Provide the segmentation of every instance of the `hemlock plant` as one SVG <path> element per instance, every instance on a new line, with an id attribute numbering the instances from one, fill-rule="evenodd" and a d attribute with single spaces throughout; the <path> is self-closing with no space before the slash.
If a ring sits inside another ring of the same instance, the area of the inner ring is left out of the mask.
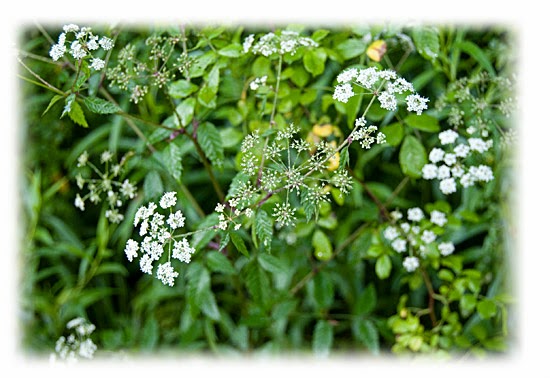
<path id="1" fill-rule="evenodd" d="M 27 174 L 24 189 L 26 229 L 24 311 L 24 345 L 32 350 L 75 355 L 59 336 L 69 318 L 93 320 L 96 338 L 80 355 L 90 358 L 98 348 L 102 353 L 164 349 L 240 353 L 306 351 L 321 355 L 351 351 L 457 355 L 507 350 L 510 340 L 507 316 L 511 303 L 508 258 L 513 243 L 507 231 L 514 227 L 507 204 L 511 199 L 510 168 L 513 163 L 513 85 L 507 32 L 495 29 L 483 33 L 463 27 L 402 26 L 394 25 L 331 29 L 281 26 L 271 31 L 241 27 L 173 25 L 144 29 L 67 26 L 59 30 L 27 29 L 22 37 L 19 58 L 23 90 L 36 105 L 24 110 L 30 147 L 24 157 Z M 52 156 L 47 162 L 37 158 L 46 152 Z"/>

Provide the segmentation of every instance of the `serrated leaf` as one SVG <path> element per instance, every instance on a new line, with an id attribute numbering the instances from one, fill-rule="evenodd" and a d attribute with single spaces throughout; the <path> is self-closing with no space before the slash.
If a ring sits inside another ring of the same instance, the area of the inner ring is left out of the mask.
<path id="1" fill-rule="evenodd" d="M 399 158 L 400 165 L 403 173 L 408 176 L 414 178 L 420 178 L 422 175 L 422 169 L 427 162 L 427 154 L 425 149 L 421 142 L 415 137 L 409 134 L 405 139 L 400 149 Z"/>
<path id="2" fill-rule="evenodd" d="M 437 118 L 430 116 L 426 114 L 419 115 L 415 114 L 410 114 L 405 118 L 404 122 L 409 126 L 423 131 L 430 132 L 434 133 L 439 131 L 440 127 Z"/>
<path id="3" fill-rule="evenodd" d="M 241 254 L 246 255 L 244 256 L 249 257 L 249 253 L 245 244 L 243 240 L 237 233 L 231 231 L 230 236 L 231 240 L 233 244 Z"/>
<path id="4" fill-rule="evenodd" d="M 439 39 L 439 35 L 437 29 L 433 27 L 424 26 L 413 29 L 412 34 L 413 40 L 416 47 L 420 55 L 427 60 L 432 61 L 438 56 L 440 48 Z"/>
<path id="5" fill-rule="evenodd" d="M 256 261 L 251 261 L 245 268 L 244 274 L 245 284 L 246 287 L 249 292 L 254 300 L 263 304 L 266 300 L 269 294 L 269 283 L 268 278 L 265 273 L 263 269 L 261 269 Z"/>
<path id="6" fill-rule="evenodd" d="M 108 101 L 95 97 L 87 97 L 84 99 L 84 103 L 89 110 L 94 113 L 101 114 L 111 114 L 119 112 L 121 109 L 114 104 Z"/>
<path id="7" fill-rule="evenodd" d="M 340 156 L 339 165 L 338 169 L 345 169 L 348 165 L 349 167 L 349 149 L 348 151 L 349 146 L 345 146 L 340 152 Z"/>
<path id="8" fill-rule="evenodd" d="M 42 114 L 42 116 L 48 112 L 54 104 L 58 102 L 59 100 L 64 98 L 63 96 L 59 95 L 54 95 L 51 100 L 47 107 Z"/>
<path id="9" fill-rule="evenodd" d="M 206 264 L 209 269 L 214 272 L 218 272 L 220 273 L 232 275 L 237 273 L 236 269 L 232 265 L 229 259 L 220 252 L 209 252 L 206 257 Z"/>
<path id="10" fill-rule="evenodd" d="M 198 94 L 198 100 L 200 104 L 208 108 L 212 108 L 212 109 L 216 107 L 216 102 L 219 83 L 219 67 L 214 66 L 206 78 L 205 84 L 200 90 Z"/>
<path id="11" fill-rule="evenodd" d="M 221 137 L 219 132 L 213 124 L 207 122 L 201 125 L 200 125 L 197 131 L 197 139 L 199 144 L 203 150 L 207 158 L 215 165 L 221 165 L 223 158 L 223 145 Z"/>
<path id="12" fill-rule="evenodd" d="M 198 301 L 198 305 L 201 311 L 205 315 L 211 319 L 217 321 L 220 319 L 220 314 L 219 309 L 215 300 L 215 297 L 209 287 L 208 289 L 201 292 L 199 292 L 197 300 Z"/>
<path id="13" fill-rule="evenodd" d="M 376 274 L 380 279 L 384 279 L 388 278 L 391 272 L 392 266 L 391 260 L 389 256 L 387 255 L 381 255 L 377 260 L 375 264 L 375 270 Z"/>
<path id="14" fill-rule="evenodd" d="M 355 319 L 352 323 L 352 332 L 355 338 L 364 345 L 371 351 L 375 354 L 379 354 L 379 334 L 377 329 L 373 322 L 367 319 L 362 319 L 358 318 L 360 319 Z"/>
<path id="15" fill-rule="evenodd" d="M 308 187 L 304 187 L 300 195 L 300 201 L 301 205 L 304 210 L 306 217 L 306 221 L 309 222 L 313 216 L 317 213 L 318 208 L 313 199 L 309 194 L 310 193 L 310 189 Z"/>
<path id="16" fill-rule="evenodd" d="M 164 192 L 162 180 L 160 175 L 157 171 L 153 170 L 147 173 L 145 177 L 143 185 L 144 197 L 145 200 L 149 200 L 160 197 Z"/>
<path id="17" fill-rule="evenodd" d="M 169 92 L 168 92 L 171 97 L 176 99 L 185 98 L 198 90 L 198 86 L 186 80 L 179 80 L 174 82 L 169 85 Z"/>
<path id="18" fill-rule="evenodd" d="M 354 305 L 353 309 L 353 313 L 359 315 L 364 315 L 370 313 L 375 307 L 377 302 L 377 298 L 376 291 L 372 283 L 366 287 L 358 298 Z"/>
<path id="19" fill-rule="evenodd" d="M 79 75 L 76 81 L 74 86 L 73 91 L 78 92 L 81 87 L 89 78 L 91 73 L 87 62 L 87 61 L 82 60 L 84 61 L 81 61 L 81 65 L 79 71 Z"/>
<path id="20" fill-rule="evenodd" d="M 324 72 L 327 55 L 323 48 L 317 48 L 313 49 L 307 50 L 304 54 L 303 60 L 305 69 L 309 72 L 314 76 L 317 76 Z"/>
<path id="21" fill-rule="evenodd" d="M 324 309 L 330 307 L 334 300 L 334 285 L 329 275 L 323 272 L 321 272 L 315 276 L 313 280 L 313 298 L 315 302 L 316 307 L 320 309 Z"/>
<path id="22" fill-rule="evenodd" d="M 196 100 L 193 96 L 192 98 L 188 98 L 181 102 L 176 108 L 176 112 L 178 117 L 178 126 L 182 127 L 190 124 L 193 119 L 195 106 L 196 104 Z M 179 123 L 181 121 L 181 126 Z"/>
<path id="23" fill-rule="evenodd" d="M 271 253 L 271 247 L 273 232 L 273 220 L 266 211 L 260 209 L 256 211 L 254 222 L 254 228 L 255 232 L 259 239 L 262 245 L 264 246 L 267 253 Z"/>
<path id="24" fill-rule="evenodd" d="M 324 357 L 328 356 L 333 342 L 333 328 L 327 321 L 323 320 L 319 320 L 316 324 L 313 332 L 312 347 L 314 353 L 319 356 Z"/>
<path id="25" fill-rule="evenodd" d="M 277 257 L 263 253 L 258 256 L 258 261 L 261 267 L 266 270 L 272 273 L 277 274 L 282 274 L 286 273 L 286 269 L 284 264 Z"/>
<path id="26" fill-rule="evenodd" d="M 81 107 L 80 106 L 75 100 L 71 105 L 70 111 L 68 113 L 70 119 L 77 124 L 83 127 L 87 128 L 89 126 L 88 125 Z"/>
<path id="27" fill-rule="evenodd" d="M 163 162 L 166 167 L 168 171 L 175 179 L 179 181 L 181 177 L 182 171 L 182 158 L 183 154 L 179 146 L 175 143 L 170 143 L 163 151 L 162 158 Z"/>

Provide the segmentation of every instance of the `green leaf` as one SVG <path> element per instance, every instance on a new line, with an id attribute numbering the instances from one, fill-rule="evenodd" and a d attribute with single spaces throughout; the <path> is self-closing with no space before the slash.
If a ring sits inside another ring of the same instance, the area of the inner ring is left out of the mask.
<path id="1" fill-rule="evenodd" d="M 164 193 L 164 189 L 162 181 L 160 174 L 157 171 L 153 170 L 147 173 L 145 177 L 143 185 L 144 197 L 145 200 L 149 200 L 159 198 Z"/>
<path id="2" fill-rule="evenodd" d="M 59 100 L 64 98 L 64 97 L 60 95 L 56 95 L 52 97 L 49 104 L 42 114 L 42 116 L 48 112 L 54 104 L 58 102 Z"/>
<path id="3" fill-rule="evenodd" d="M 345 169 L 348 165 L 349 167 L 349 149 L 348 151 L 349 146 L 345 146 L 340 152 L 340 158 L 339 165 L 338 169 Z"/>
<path id="4" fill-rule="evenodd" d="M 245 285 L 254 300 L 263 304 L 268 297 L 269 293 L 269 282 L 265 272 L 258 264 L 254 259 L 244 268 L 244 277 Z"/>
<path id="5" fill-rule="evenodd" d="M 284 264 L 280 260 L 280 259 L 274 256 L 263 253 L 258 256 L 258 261 L 261 267 L 266 270 L 272 273 L 277 274 L 284 274 L 287 270 Z"/>
<path id="6" fill-rule="evenodd" d="M 306 217 L 306 221 L 309 222 L 313 216 L 317 213 L 318 208 L 315 202 L 313 197 L 309 195 L 310 191 L 309 187 L 304 187 L 300 195 L 300 201 L 301 205 L 304 210 Z"/>
<path id="7" fill-rule="evenodd" d="M 439 131 L 440 127 L 437 118 L 430 116 L 426 114 L 419 115 L 415 114 L 410 114 L 405 118 L 404 122 L 409 126 L 423 131 L 430 132 L 434 133 Z"/>
<path id="8" fill-rule="evenodd" d="M 387 143 L 392 146 L 398 146 L 401 142 L 404 135 L 403 126 L 398 122 L 395 123 L 391 124 L 382 128 L 381 131 L 385 134 Z"/>
<path id="9" fill-rule="evenodd" d="M 440 49 L 439 38 L 439 34 L 436 28 L 427 26 L 418 27 L 412 30 L 412 34 L 413 40 L 416 47 L 420 55 L 424 58 L 430 61 L 434 61 L 437 57 L 439 53 Z"/>
<path id="10" fill-rule="evenodd" d="M 375 307 L 377 302 L 377 298 L 376 291 L 372 283 L 365 288 L 355 303 L 353 309 L 353 313 L 357 315 L 365 315 L 373 311 Z"/>
<path id="11" fill-rule="evenodd" d="M 349 39 L 337 45 L 336 49 L 345 60 L 351 59 L 359 56 L 365 52 L 367 47 L 366 43 L 359 39 Z"/>
<path id="12" fill-rule="evenodd" d="M 176 143 L 170 143 L 163 151 L 162 156 L 162 160 L 168 171 L 175 179 L 179 181 L 181 177 L 182 171 L 182 158 L 183 154 L 181 150 Z"/>
<path id="13" fill-rule="evenodd" d="M 331 306 L 334 300 L 334 285 L 329 275 L 324 272 L 321 272 L 315 276 L 313 280 L 313 298 L 317 307 L 320 309 L 325 309 Z"/>
<path id="14" fill-rule="evenodd" d="M 240 56 L 242 52 L 242 47 L 240 44 L 236 43 L 231 43 L 233 44 L 228 45 L 221 49 L 216 51 L 218 54 L 224 56 L 232 58 L 235 58 Z"/>
<path id="15" fill-rule="evenodd" d="M 215 252 L 209 252 L 206 256 L 206 264 L 208 268 L 212 271 L 230 275 L 237 274 L 236 269 L 232 265 L 229 259 L 221 253 L 213 251 Z"/>
<path id="16" fill-rule="evenodd" d="M 266 211 L 260 209 L 256 211 L 254 222 L 254 230 L 262 244 L 265 248 L 267 253 L 270 253 L 273 233 L 273 220 Z"/>
<path id="17" fill-rule="evenodd" d="M 159 339 L 159 329 L 158 324 L 153 315 L 150 315 L 141 329 L 140 327 L 141 332 L 140 343 L 140 347 L 144 350 L 152 350 L 156 345 Z"/>
<path id="18" fill-rule="evenodd" d="M 207 158 L 215 165 L 221 165 L 223 160 L 223 145 L 221 137 L 219 132 L 217 128 L 210 122 L 205 123 L 200 125 L 197 131 L 197 139 L 199 144 L 203 150 Z"/>
<path id="19" fill-rule="evenodd" d="M 74 101 L 71 106 L 70 110 L 68 114 L 71 120 L 77 124 L 86 128 L 88 127 L 88 125 L 81 107 L 80 106 L 76 101 Z"/>
<path id="20" fill-rule="evenodd" d="M 195 106 L 196 104 L 196 100 L 193 96 L 192 98 L 188 98 L 181 102 L 176 108 L 176 113 L 179 118 L 178 123 L 181 122 L 181 125 L 177 125 L 182 127 L 189 125 L 193 119 Z"/>
<path id="21" fill-rule="evenodd" d="M 207 76 L 205 84 L 200 90 L 198 96 L 198 100 L 200 104 L 208 108 L 212 109 L 216 108 L 216 102 L 219 83 L 219 66 L 214 66 L 214 67 Z"/>
<path id="22" fill-rule="evenodd" d="M 314 76 L 317 76 L 324 72 L 327 55 L 323 48 L 316 48 L 318 49 L 307 50 L 304 54 L 303 60 L 305 69 L 309 72 Z"/>
<path id="23" fill-rule="evenodd" d="M 455 46 L 459 49 L 466 53 L 476 60 L 484 69 L 488 71 L 491 76 L 495 76 L 496 73 L 489 59 L 483 50 L 479 46 L 474 43 L 470 41 L 460 41 Z"/>
<path id="24" fill-rule="evenodd" d="M 332 256 L 333 252 L 333 248 L 330 240 L 322 230 L 318 229 L 314 232 L 312 239 L 312 244 L 314 248 L 314 252 L 315 256 L 318 260 L 324 261 L 329 260 Z"/>
<path id="25" fill-rule="evenodd" d="M 323 320 L 319 320 L 316 324 L 313 333 L 312 343 L 312 347 L 314 354 L 320 356 L 324 357 L 328 356 L 333 342 L 333 328 L 327 321 Z"/>
<path id="26" fill-rule="evenodd" d="M 373 322 L 367 319 L 363 319 L 357 318 L 352 323 L 352 330 L 353 336 L 375 354 L 379 354 L 379 335 L 378 331 Z"/>
<path id="27" fill-rule="evenodd" d="M 391 272 L 392 267 L 392 263 L 390 257 L 387 255 L 381 255 L 377 260 L 375 266 L 375 270 L 376 274 L 380 279 L 384 279 L 388 278 Z"/>
<path id="28" fill-rule="evenodd" d="M 82 61 L 81 64 L 79 75 L 75 83 L 73 90 L 74 92 L 78 92 L 81 87 L 90 77 L 91 72 L 90 71 L 87 61 Z"/>
<path id="29" fill-rule="evenodd" d="M 220 313 L 212 291 L 208 288 L 207 290 L 204 290 L 198 293 L 198 297 L 197 299 L 200 310 L 208 317 L 213 320 L 218 321 L 220 318 Z"/>
<path id="30" fill-rule="evenodd" d="M 463 295 L 462 295 L 459 302 L 461 313 L 462 316 L 465 317 L 469 315 L 476 308 L 477 300 L 476 296 L 472 294 L 465 294 Z"/>
<path id="31" fill-rule="evenodd" d="M 177 80 L 179 81 L 172 82 L 169 86 L 169 90 L 168 92 L 171 97 L 176 99 L 185 98 L 198 90 L 198 86 L 194 84 L 187 80 Z"/>
<path id="32" fill-rule="evenodd" d="M 495 316 L 497 312 L 497 307 L 495 303 L 491 300 L 487 299 L 483 299 L 477 303 L 476 308 L 481 318 L 486 319 L 487 319 L 491 318 Z"/>
<path id="33" fill-rule="evenodd" d="M 119 107 L 112 103 L 103 99 L 95 97 L 87 97 L 84 99 L 84 103 L 89 110 L 94 113 L 101 114 L 113 114 L 122 110 Z"/>
<path id="34" fill-rule="evenodd" d="M 427 154 L 421 142 L 415 137 L 411 135 L 407 135 L 401 147 L 399 155 L 399 161 L 403 173 L 408 176 L 414 178 L 420 178 L 422 175 L 422 169 L 425 164 L 427 164 Z"/>
<path id="35" fill-rule="evenodd" d="M 241 254 L 246 255 L 244 256 L 249 257 L 249 253 L 243 240 L 237 233 L 231 231 L 230 236 L 231 240 L 233 244 Z"/>

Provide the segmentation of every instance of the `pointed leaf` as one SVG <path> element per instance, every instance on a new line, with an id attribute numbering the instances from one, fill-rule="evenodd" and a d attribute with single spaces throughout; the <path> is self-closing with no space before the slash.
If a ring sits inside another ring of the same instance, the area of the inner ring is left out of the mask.
<path id="1" fill-rule="evenodd" d="M 400 165 L 403 173 L 408 176 L 414 178 L 420 178 L 422 175 L 422 169 L 427 162 L 427 154 L 425 149 L 421 142 L 415 137 L 409 134 L 405 139 L 400 149 L 399 158 Z"/>
<path id="2" fill-rule="evenodd" d="M 233 244 L 237 249 L 238 251 L 247 257 L 249 257 L 249 253 L 243 240 L 237 233 L 233 232 L 231 234 L 230 232 L 230 237 Z"/>
<path id="3" fill-rule="evenodd" d="M 201 125 L 200 125 L 197 131 L 197 136 L 198 142 L 208 159 L 215 165 L 221 165 L 223 160 L 223 145 L 220 134 L 218 130 L 212 123 L 207 122 Z"/>
<path id="4" fill-rule="evenodd" d="M 112 103 L 103 99 L 95 97 L 87 97 L 84 99 L 84 103 L 89 110 L 94 113 L 101 114 L 112 114 L 121 111 L 119 107 Z"/>
<path id="5" fill-rule="evenodd" d="M 331 347 L 333 342 L 333 328 L 326 320 L 321 320 L 316 323 L 313 333 L 312 347 L 313 351 L 316 355 L 324 357 L 328 356 Z"/>

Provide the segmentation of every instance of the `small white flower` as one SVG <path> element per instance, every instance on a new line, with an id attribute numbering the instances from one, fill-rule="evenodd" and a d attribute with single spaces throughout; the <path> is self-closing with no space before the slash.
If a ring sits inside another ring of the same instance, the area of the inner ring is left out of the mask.
<path id="1" fill-rule="evenodd" d="M 355 126 L 357 127 L 361 127 L 366 125 L 366 121 L 364 117 L 360 117 L 355 120 Z"/>
<path id="2" fill-rule="evenodd" d="M 140 268 L 142 272 L 148 274 L 152 275 L 152 271 L 153 267 L 152 264 L 153 260 L 149 254 L 143 254 L 140 260 Z"/>
<path id="3" fill-rule="evenodd" d="M 420 208 L 416 207 L 414 208 L 408 209 L 407 214 L 408 219 L 411 221 L 415 221 L 417 222 L 423 219 L 424 217 L 423 211 Z"/>
<path id="4" fill-rule="evenodd" d="M 346 103 L 354 94 L 351 84 L 347 83 L 346 84 L 336 85 L 335 89 L 333 96 L 333 100 L 334 99 L 341 102 Z"/>
<path id="5" fill-rule="evenodd" d="M 450 194 L 456 192 L 456 183 L 454 179 L 452 178 L 446 178 L 440 182 L 440 190 L 445 194 Z"/>
<path id="6" fill-rule="evenodd" d="M 444 163 L 449 166 L 451 166 L 456 163 L 457 159 L 456 160 L 456 155 L 451 153 L 446 153 L 444 159 Z"/>
<path id="7" fill-rule="evenodd" d="M 159 203 L 159 204 L 163 209 L 167 209 L 168 208 L 176 205 L 177 200 L 176 196 L 176 192 L 166 192 L 162 197 Z"/>
<path id="8" fill-rule="evenodd" d="M 82 211 L 86 210 L 85 209 L 85 206 L 84 201 L 81 197 L 80 194 L 77 193 L 74 203 L 75 207 L 76 207 Z"/>
<path id="9" fill-rule="evenodd" d="M 424 243 L 428 244 L 431 243 L 436 240 L 436 236 L 434 232 L 430 230 L 424 230 L 422 234 L 421 239 Z"/>
<path id="10" fill-rule="evenodd" d="M 248 208 L 244 210 L 244 214 L 249 218 L 251 218 L 253 214 L 253 213 L 252 209 Z"/>
<path id="11" fill-rule="evenodd" d="M 127 198 L 131 199 L 135 197 L 136 193 L 136 187 L 126 179 L 121 186 L 120 191 L 121 194 Z"/>
<path id="12" fill-rule="evenodd" d="M 167 221 L 167 223 L 173 230 L 184 227 L 185 223 L 185 217 L 183 217 L 182 212 L 179 210 L 174 213 L 170 215 Z"/>
<path id="13" fill-rule="evenodd" d="M 437 210 L 433 210 L 430 214 L 431 218 L 430 219 L 431 222 L 441 227 L 442 227 L 447 223 L 447 219 L 445 213 L 441 212 Z"/>
<path id="14" fill-rule="evenodd" d="M 387 91 L 384 91 L 379 94 L 378 99 L 382 108 L 387 110 L 394 111 L 397 109 L 397 100 L 395 96 Z"/>
<path id="15" fill-rule="evenodd" d="M 127 242 L 125 250 L 126 255 L 129 261 L 132 262 L 134 258 L 138 257 L 138 253 L 139 245 L 135 240 L 129 239 Z"/>
<path id="16" fill-rule="evenodd" d="M 178 277 L 179 273 L 174 271 L 173 267 L 171 266 L 170 262 L 165 262 L 167 263 L 161 264 L 159 265 L 157 269 L 157 278 L 159 278 L 164 285 L 173 286 L 174 284 L 174 278 Z"/>
<path id="17" fill-rule="evenodd" d="M 457 133 L 453 130 L 449 129 L 439 133 L 439 138 L 441 142 L 442 145 L 450 144 L 454 143 L 458 137 L 458 133 Z"/>
<path id="18" fill-rule="evenodd" d="M 391 244 L 392 247 L 396 252 L 401 253 L 406 251 L 406 241 L 400 238 L 396 238 Z"/>
<path id="19" fill-rule="evenodd" d="M 470 151 L 470 148 L 465 144 L 459 144 L 454 148 L 454 152 L 456 155 L 456 156 L 464 158 L 467 157 Z"/>
<path id="20" fill-rule="evenodd" d="M 407 256 L 403 261 L 403 266 L 407 272 L 412 272 L 416 270 L 419 266 L 419 261 L 417 257 L 411 256 Z"/>
<path id="21" fill-rule="evenodd" d="M 453 253 L 455 249 L 453 243 L 451 242 L 445 242 L 439 244 L 438 248 L 441 254 L 441 255 L 445 256 L 449 255 Z"/>
<path id="22" fill-rule="evenodd" d="M 404 222 L 400 224 L 400 226 L 405 233 L 408 233 L 411 229 L 411 227 L 409 223 L 405 222 Z"/>
<path id="23" fill-rule="evenodd" d="M 190 247 L 188 240 L 184 238 L 180 241 L 176 241 L 173 248 L 172 253 L 172 257 L 188 264 L 189 264 L 191 260 L 191 256 L 195 253 L 195 248 Z"/>
<path id="24" fill-rule="evenodd" d="M 445 165 L 441 165 L 438 169 L 437 178 L 440 180 L 448 178 L 451 176 L 451 172 L 449 167 Z"/>
<path id="25" fill-rule="evenodd" d="M 464 188 L 471 186 L 475 184 L 475 178 L 472 174 L 468 173 L 465 173 L 460 179 L 460 183 Z"/>
<path id="26" fill-rule="evenodd" d="M 251 34 L 246 37 L 244 42 L 243 43 L 243 52 L 246 53 L 250 50 L 251 47 L 254 40 L 254 34 Z"/>
<path id="27" fill-rule="evenodd" d="M 485 165 L 480 165 L 476 167 L 475 166 L 470 168 L 469 172 L 476 180 L 481 181 L 488 182 L 494 179 L 493 173 L 491 168 Z"/>
<path id="28" fill-rule="evenodd" d="M 113 48 L 114 46 L 113 40 L 109 38 L 104 36 L 99 41 L 100 46 L 106 51 L 107 51 Z"/>
<path id="29" fill-rule="evenodd" d="M 399 236 L 399 233 L 395 227 L 391 226 L 389 226 L 384 230 L 383 234 L 386 239 L 391 241 Z"/>
<path id="30" fill-rule="evenodd" d="M 372 87 L 376 82 L 379 78 L 379 73 L 375 67 L 368 67 L 370 68 L 360 70 L 357 76 L 357 77 L 356 81 L 361 84 L 361 85 L 367 89 L 371 89 Z"/>
<path id="31" fill-rule="evenodd" d="M 97 349 L 97 346 L 93 343 L 91 339 L 87 338 L 87 339 L 80 343 L 79 352 L 78 352 L 80 356 L 89 359 L 93 358 L 93 355 Z"/>
<path id="32" fill-rule="evenodd" d="M 398 221 L 396 220 L 402 219 L 403 215 L 400 211 L 396 210 L 395 210 L 391 212 L 390 215 L 393 218 L 391 219 Z"/>
<path id="33" fill-rule="evenodd" d="M 438 174 L 438 167 L 434 164 L 427 164 L 423 166 L 422 170 L 422 174 L 424 179 L 429 180 L 436 178 Z"/>
<path id="34" fill-rule="evenodd" d="M 483 140 L 479 138 L 469 138 L 468 141 L 471 150 L 476 151 L 482 153 L 486 151 L 491 147 L 491 143 L 486 142 Z"/>
<path id="35" fill-rule="evenodd" d="M 88 158 L 89 156 L 86 150 L 78 157 L 77 162 L 77 167 L 80 167 L 86 165 L 87 161 L 88 163 Z"/>
<path id="36" fill-rule="evenodd" d="M 445 155 L 445 153 L 442 149 L 438 148 L 433 148 L 430 153 L 429 155 L 429 159 L 432 163 L 436 163 L 442 161 Z"/>
<path id="37" fill-rule="evenodd" d="M 105 64 L 105 61 L 99 58 L 93 58 L 90 66 L 94 69 L 96 70 L 100 70 L 104 68 Z"/>
<path id="38" fill-rule="evenodd" d="M 458 165 L 455 165 L 455 166 L 451 168 L 451 173 L 453 177 L 456 177 L 461 178 L 464 173 L 464 171 L 462 167 Z"/>
<path id="39" fill-rule="evenodd" d="M 344 71 L 337 76 L 337 82 L 340 83 L 348 83 L 350 82 L 357 77 L 359 71 L 355 68 L 351 68 Z"/>
<path id="40" fill-rule="evenodd" d="M 110 161 L 112 159 L 113 155 L 110 151 L 105 151 L 101 153 L 100 159 L 101 163 L 106 163 Z"/>
<path id="41" fill-rule="evenodd" d="M 416 112 L 417 115 L 421 115 L 423 110 L 425 110 L 428 108 L 427 103 L 429 99 L 422 97 L 417 94 L 411 94 L 406 97 L 407 109 L 408 111 L 412 112 Z"/>

